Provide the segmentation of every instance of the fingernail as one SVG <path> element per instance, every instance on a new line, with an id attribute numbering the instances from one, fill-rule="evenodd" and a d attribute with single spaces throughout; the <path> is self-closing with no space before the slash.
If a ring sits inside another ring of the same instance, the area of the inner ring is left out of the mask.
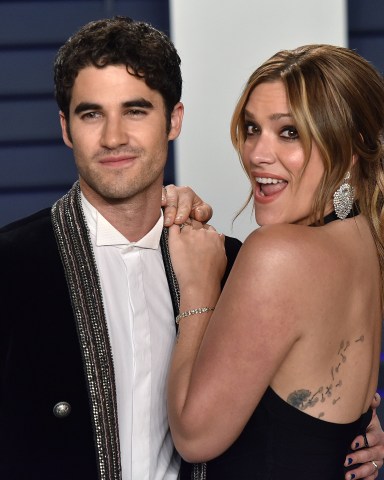
<path id="1" fill-rule="evenodd" d="M 165 225 L 169 225 L 170 223 L 170 217 L 165 217 L 164 222 Z"/>
<path id="2" fill-rule="evenodd" d="M 355 448 L 359 448 L 360 445 L 359 442 L 356 442 L 355 444 Z"/>
<path id="3" fill-rule="evenodd" d="M 353 480 L 355 478 L 355 474 L 351 474 L 350 479 Z"/>
<path id="4" fill-rule="evenodd" d="M 180 220 L 184 217 L 181 215 L 177 215 L 176 218 L 176 220 Z"/>
<path id="5" fill-rule="evenodd" d="M 348 458 L 347 461 L 348 465 L 349 465 L 353 462 L 352 458 Z"/>

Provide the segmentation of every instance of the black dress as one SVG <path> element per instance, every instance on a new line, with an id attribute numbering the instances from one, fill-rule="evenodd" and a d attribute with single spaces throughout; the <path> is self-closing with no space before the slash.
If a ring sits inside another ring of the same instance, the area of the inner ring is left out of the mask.
<path id="1" fill-rule="evenodd" d="M 337 424 L 318 419 L 307 414 L 288 404 L 269 387 L 239 438 L 226 452 L 206 464 L 206 480 L 280 480 L 284 479 L 295 480 L 342 480 L 346 471 L 343 465 L 351 443 L 356 436 L 365 432 L 372 416 L 371 408 L 352 424 Z M 192 465 L 182 462 L 180 480 L 193 479 Z"/>

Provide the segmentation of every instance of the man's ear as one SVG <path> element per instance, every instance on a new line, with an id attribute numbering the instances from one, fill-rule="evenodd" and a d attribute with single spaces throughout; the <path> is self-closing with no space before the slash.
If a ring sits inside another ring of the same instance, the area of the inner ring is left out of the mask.
<path id="1" fill-rule="evenodd" d="M 171 114 L 170 125 L 170 129 L 168 135 L 168 140 L 172 140 L 176 139 L 179 135 L 181 130 L 183 117 L 184 113 L 184 107 L 182 103 L 178 102 L 175 106 Z"/>
<path id="2" fill-rule="evenodd" d="M 62 133 L 62 137 L 64 142 L 69 148 L 73 148 L 73 144 L 72 144 L 70 131 L 69 126 L 69 124 L 63 112 L 61 110 L 59 113 Z"/>

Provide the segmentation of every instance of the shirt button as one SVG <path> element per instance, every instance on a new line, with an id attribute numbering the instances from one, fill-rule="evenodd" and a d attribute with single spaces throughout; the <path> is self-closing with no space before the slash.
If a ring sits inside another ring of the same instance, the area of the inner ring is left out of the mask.
<path id="1" fill-rule="evenodd" d="M 69 415 L 71 411 L 71 407 L 69 403 L 65 402 L 58 402 L 53 408 L 53 414 L 58 418 L 64 418 L 68 416 Z"/>

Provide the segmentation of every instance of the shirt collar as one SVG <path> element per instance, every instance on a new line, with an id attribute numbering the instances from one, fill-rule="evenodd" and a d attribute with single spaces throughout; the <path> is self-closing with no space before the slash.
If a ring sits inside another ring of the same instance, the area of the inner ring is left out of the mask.
<path id="1" fill-rule="evenodd" d="M 136 242 L 131 242 L 125 237 L 103 217 L 99 211 L 92 205 L 89 202 L 81 192 L 81 198 L 83 210 L 90 232 L 95 238 L 96 246 L 127 246 L 158 250 L 163 227 L 163 213 L 160 208 L 160 212 L 159 219 L 155 225 L 146 235 Z"/>

